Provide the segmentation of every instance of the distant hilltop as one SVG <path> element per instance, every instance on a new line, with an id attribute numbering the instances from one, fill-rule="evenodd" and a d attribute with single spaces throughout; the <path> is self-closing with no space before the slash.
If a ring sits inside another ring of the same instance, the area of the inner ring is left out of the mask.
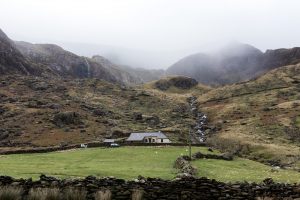
<path id="1" fill-rule="evenodd" d="M 214 53 L 208 54 L 200 53 L 188 56 L 178 61 L 167 69 L 166 74 L 171 75 L 180 75 L 192 77 L 201 83 L 209 85 L 221 85 L 235 83 L 248 80 L 256 77 L 270 70 L 283 66 L 299 63 L 300 61 L 300 48 L 296 47 L 291 49 L 284 49 L 268 50 L 264 53 L 251 45 L 236 43 L 228 46 Z"/>

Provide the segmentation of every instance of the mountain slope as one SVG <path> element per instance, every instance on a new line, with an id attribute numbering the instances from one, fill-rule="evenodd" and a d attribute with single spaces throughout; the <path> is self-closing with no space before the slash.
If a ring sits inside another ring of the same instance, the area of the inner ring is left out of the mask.
<path id="1" fill-rule="evenodd" d="M 123 65 L 119 65 L 119 69 L 120 68 L 125 71 L 129 73 L 133 76 L 138 77 L 142 80 L 141 81 L 145 83 L 148 82 L 156 80 L 158 80 L 164 76 L 165 72 L 164 70 L 160 69 L 149 69 L 139 68 L 135 68 L 128 66 Z"/>
<path id="2" fill-rule="evenodd" d="M 53 70 L 63 77 L 84 78 L 97 78 L 109 81 L 109 82 L 125 84 L 129 85 L 141 83 L 140 79 L 131 75 L 115 66 L 108 60 L 103 57 L 99 56 L 95 56 L 92 58 L 82 57 L 67 51 L 60 47 L 56 45 L 50 44 L 33 44 L 26 42 L 15 42 L 17 47 L 22 53 L 25 56 L 37 63 L 49 66 Z"/>
<path id="3" fill-rule="evenodd" d="M 7 36 L 0 28 L 0 74 L 7 74 L 16 73 L 26 75 L 40 75 L 43 73 L 50 73 L 50 70 L 46 68 L 42 68 L 42 67 L 30 62 L 28 59 L 26 59 L 16 47 L 13 41 L 7 37 Z"/>
<path id="4" fill-rule="evenodd" d="M 204 87 L 199 84 L 187 90 L 171 89 L 163 91 L 155 86 L 155 82 L 149 86 L 149 83 L 146 88 L 158 91 L 172 98 L 180 98 L 192 96 L 196 96 L 198 101 L 198 110 L 208 116 L 208 124 L 205 132 L 208 137 L 207 143 L 225 152 L 232 152 L 245 157 L 272 165 L 300 170 L 300 100 L 300 64 L 293 65 L 283 66 L 272 70 L 256 78 L 249 81 L 224 86 L 214 87 Z"/>
<path id="5" fill-rule="evenodd" d="M 111 73 L 119 80 L 121 80 L 126 83 L 133 84 L 140 84 L 143 82 L 141 78 L 132 74 L 125 70 L 124 70 L 119 66 L 114 64 L 107 59 L 101 56 L 97 55 L 96 55 L 92 57 L 92 60 L 98 63 L 104 67 Z"/>
<path id="6" fill-rule="evenodd" d="M 69 52 L 58 46 L 53 44 L 33 44 L 26 42 L 15 42 L 8 38 L 4 32 L 0 28 L 0 71 L 1 75 L 10 74 L 17 74 L 41 76 L 59 76 L 65 78 L 99 78 L 110 82 L 129 85 L 141 83 L 140 79 L 129 74 L 129 73 L 111 66 L 108 62 L 102 63 L 90 58 L 78 56 L 70 52 Z"/>
<path id="7" fill-rule="evenodd" d="M 191 77 L 202 83 L 212 85 L 221 85 L 234 83 L 244 81 L 258 76 L 272 69 L 283 66 L 300 62 L 300 48 L 286 49 L 269 50 L 264 53 L 257 49 L 249 45 L 243 44 L 234 44 L 224 48 L 218 52 L 211 54 L 195 54 L 182 59 L 167 69 L 167 74 L 182 75 Z"/>
<path id="8" fill-rule="evenodd" d="M 212 136 L 210 142 L 219 148 L 225 150 L 236 149 L 242 154 L 252 159 L 267 162 L 273 165 L 279 165 L 300 169 L 299 144 L 300 146 L 300 124 L 299 126 L 300 117 L 299 113 L 300 109 L 300 64 L 277 68 L 256 79 L 250 81 L 218 88 L 209 91 L 203 95 L 198 97 L 199 107 L 203 112 L 207 113 L 211 123 L 214 124 L 217 130 L 216 134 Z"/>
<path id="9" fill-rule="evenodd" d="M 167 133 L 172 141 L 186 141 L 185 135 L 179 132 L 188 130 L 186 125 L 189 121 L 187 109 L 182 110 L 181 107 L 185 108 L 186 103 L 185 98 L 173 99 L 167 98 L 159 92 L 149 92 L 141 88 L 129 88 L 97 79 L 71 79 L 51 78 L 27 76 L 19 76 L 14 74 L 9 76 L 0 76 L 0 147 L 18 148 L 23 146 L 28 148 L 36 146 L 53 146 L 51 145 L 82 143 L 94 141 L 102 141 L 104 137 L 124 138 L 128 137 L 130 132 L 147 131 L 157 131 L 161 130 Z"/>
<path id="10" fill-rule="evenodd" d="M 135 81 L 137 83 L 144 83 L 159 79 L 163 76 L 164 72 L 164 70 L 145 69 L 141 68 L 135 68 L 128 66 L 121 65 L 117 65 L 111 62 L 107 59 L 101 56 L 97 55 L 96 55 L 92 57 L 93 60 L 101 64 L 117 76 L 123 76 L 124 79 L 135 79 L 131 81 Z"/>
<path id="11" fill-rule="evenodd" d="M 60 75 L 64 77 L 81 78 L 93 78 L 93 77 L 109 81 L 110 82 L 126 83 L 126 80 L 121 80 L 116 77 L 108 70 L 100 64 L 88 58 L 78 56 L 70 52 L 66 51 L 60 47 L 56 45 L 50 44 L 33 44 L 25 42 L 15 42 L 17 47 L 21 52 L 25 56 L 37 63 L 48 66 L 54 71 Z"/>

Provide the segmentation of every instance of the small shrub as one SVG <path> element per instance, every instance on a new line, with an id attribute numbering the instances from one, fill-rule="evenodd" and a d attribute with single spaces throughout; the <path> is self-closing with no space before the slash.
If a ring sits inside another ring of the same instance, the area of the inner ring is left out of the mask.
<path id="1" fill-rule="evenodd" d="M 85 200 L 86 198 L 87 192 L 83 190 L 73 189 L 75 188 L 70 188 L 64 191 L 64 200 Z"/>
<path id="2" fill-rule="evenodd" d="M 142 200 L 143 198 L 144 191 L 139 189 L 136 189 L 132 191 L 132 200 Z"/>
<path id="3" fill-rule="evenodd" d="M 95 195 L 95 200 L 110 200 L 112 199 L 112 195 L 110 190 L 100 190 L 102 191 L 97 191 Z"/>
<path id="4" fill-rule="evenodd" d="M 0 188 L 0 200 L 21 200 L 23 191 L 21 188 L 11 187 L 2 187 L 4 188 Z"/>
<path id="5" fill-rule="evenodd" d="M 240 141 L 234 141 L 233 139 L 229 138 L 220 138 L 216 136 L 214 137 L 208 138 L 207 141 L 208 146 L 212 146 L 216 148 L 220 149 L 220 151 L 229 153 L 233 155 L 246 155 L 251 153 L 251 150 L 250 145 L 241 143 Z"/>
<path id="6" fill-rule="evenodd" d="M 59 189 L 55 188 L 34 188 L 29 191 L 29 196 L 28 194 L 27 200 L 60 200 L 62 199 L 61 194 Z"/>
<path id="7" fill-rule="evenodd" d="M 34 188 L 30 190 L 28 195 L 27 200 L 44 200 L 46 197 L 46 193 L 45 189 L 39 188 Z"/>

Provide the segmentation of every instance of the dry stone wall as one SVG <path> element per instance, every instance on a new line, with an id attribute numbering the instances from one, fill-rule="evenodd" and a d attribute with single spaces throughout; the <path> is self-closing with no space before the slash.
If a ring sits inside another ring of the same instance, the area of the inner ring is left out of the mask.
<path id="1" fill-rule="evenodd" d="M 100 191 L 110 191 L 111 195 L 111 199 L 133 199 L 133 195 L 136 195 L 136 191 L 140 191 L 140 199 L 174 200 L 187 199 L 196 199 L 221 200 L 262 199 L 283 199 L 287 200 L 300 198 L 300 184 L 290 184 L 274 183 L 271 179 L 267 179 L 263 182 L 259 184 L 253 183 L 224 183 L 204 178 L 195 178 L 191 177 L 172 180 L 166 180 L 151 178 L 146 179 L 142 177 L 133 181 L 126 181 L 121 179 L 111 178 L 101 178 L 101 179 L 91 176 L 81 179 L 70 180 L 66 179 L 62 180 L 55 178 L 42 175 L 39 180 L 33 181 L 30 179 L 16 179 L 6 176 L 0 176 L 0 187 L 11 186 L 23 188 L 23 198 L 25 198 L 31 188 L 58 188 L 61 190 L 68 188 L 72 188 L 86 191 L 86 199 L 95 199 L 95 194 Z"/>

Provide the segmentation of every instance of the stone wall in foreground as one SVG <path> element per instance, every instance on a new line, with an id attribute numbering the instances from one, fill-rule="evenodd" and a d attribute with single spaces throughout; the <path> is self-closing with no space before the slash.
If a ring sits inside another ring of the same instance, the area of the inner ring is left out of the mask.
<path id="1" fill-rule="evenodd" d="M 259 184 L 253 183 L 236 183 L 232 184 L 219 182 L 205 178 L 184 178 L 172 180 L 165 180 L 150 178 L 145 179 L 141 177 L 133 181 L 126 181 L 121 179 L 109 178 L 103 178 L 99 179 L 92 176 L 87 177 L 84 179 L 61 180 L 53 177 L 49 177 L 42 175 L 39 180 L 33 181 L 30 179 L 16 179 L 6 176 L 0 176 L 0 188 L 5 186 L 22 187 L 23 189 L 23 196 L 26 196 L 31 188 L 58 188 L 62 190 L 69 188 L 76 190 L 83 190 L 87 192 L 87 199 L 94 199 L 95 192 L 109 190 L 111 193 L 112 199 L 132 199 L 133 192 L 137 190 L 144 195 L 142 199 L 173 200 L 188 199 L 209 199 L 213 200 L 218 199 L 226 199 L 230 200 L 241 199 L 265 199 L 261 197 L 274 197 L 266 199 L 300 199 L 300 184 L 284 184 L 272 182 L 272 179 L 267 179 L 263 182 Z"/>

